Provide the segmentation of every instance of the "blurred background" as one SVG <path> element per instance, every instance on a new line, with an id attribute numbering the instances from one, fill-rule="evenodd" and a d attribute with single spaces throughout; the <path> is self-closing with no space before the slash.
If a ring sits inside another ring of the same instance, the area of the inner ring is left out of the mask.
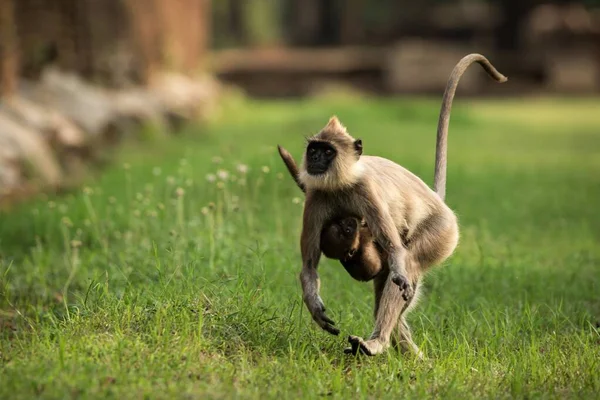
<path id="1" fill-rule="evenodd" d="M 186 121 L 201 121 L 212 114 L 224 86 L 236 86 L 249 96 L 278 98 L 316 95 L 325 89 L 344 87 L 377 95 L 426 94 L 441 95 L 452 66 L 465 54 L 476 51 L 487 56 L 510 80 L 510 85 L 497 86 L 483 74 L 468 72 L 460 83 L 461 96 L 520 96 L 536 94 L 597 95 L 600 91 L 600 0 L 570 1 L 512 0 L 422 0 L 418 2 L 403 0 L 146 0 L 0 0 L 0 64 L 1 84 L 0 125 L 0 201 L 23 198 L 41 186 L 55 190 L 77 184 L 84 164 L 101 165 L 108 149 L 133 132 L 159 136 L 178 131 Z"/>

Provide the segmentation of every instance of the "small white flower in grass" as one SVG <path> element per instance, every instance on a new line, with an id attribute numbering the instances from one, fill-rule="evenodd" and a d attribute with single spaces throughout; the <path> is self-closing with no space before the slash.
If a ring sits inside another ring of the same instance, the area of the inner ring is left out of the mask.
<path id="1" fill-rule="evenodd" d="M 243 164 L 238 164 L 236 168 L 238 172 L 242 174 L 246 174 L 247 173 L 249 169 L 247 165 Z"/>
<path id="2" fill-rule="evenodd" d="M 53 201 L 49 201 L 48 204 L 48 208 L 53 209 L 56 207 L 56 203 Z"/>
<path id="3" fill-rule="evenodd" d="M 277 179 L 282 180 L 284 176 L 283 173 L 277 173 Z"/>
<path id="4" fill-rule="evenodd" d="M 292 203 L 296 204 L 300 204 L 301 203 L 301 199 L 299 197 L 295 197 L 292 199 Z"/>
<path id="5" fill-rule="evenodd" d="M 163 210 L 164 210 L 165 207 L 163 203 L 158 203 L 157 206 L 158 209 Z"/>
<path id="6" fill-rule="evenodd" d="M 81 246 L 82 244 L 82 242 L 78 240 L 71 240 L 71 242 L 70 243 L 72 248 L 77 248 Z"/>
<path id="7" fill-rule="evenodd" d="M 220 164 L 224 161 L 223 160 L 222 158 L 218 156 L 214 156 L 213 158 L 212 156 L 212 162 L 215 164 Z"/>
<path id="8" fill-rule="evenodd" d="M 160 176 L 162 172 L 161 168 L 159 167 L 154 167 L 153 170 L 153 175 L 156 176 Z"/>
<path id="9" fill-rule="evenodd" d="M 224 182 L 219 181 L 218 183 L 217 181 L 217 185 L 216 185 L 218 189 L 223 189 L 225 186 Z"/>
<path id="10" fill-rule="evenodd" d="M 185 190 L 182 188 L 180 187 L 176 189 L 176 193 L 177 197 L 181 197 L 185 194 Z"/>
<path id="11" fill-rule="evenodd" d="M 136 217 L 140 217 L 141 215 L 141 214 L 140 210 L 135 210 L 134 209 L 133 214 Z"/>
<path id="12" fill-rule="evenodd" d="M 89 195 L 93 194 L 93 189 L 89 187 L 87 187 L 87 186 L 83 188 L 83 190 L 84 194 Z"/>
<path id="13" fill-rule="evenodd" d="M 216 175 L 212 174 L 207 174 L 206 176 L 206 180 L 211 183 L 216 181 Z"/>
<path id="14" fill-rule="evenodd" d="M 223 169 L 219 169 L 217 172 L 217 175 L 219 179 L 223 180 L 223 181 L 228 179 L 229 175 L 229 172 Z"/>
<path id="15" fill-rule="evenodd" d="M 201 212 L 204 215 L 208 215 L 209 211 L 209 208 L 207 207 L 202 207 Z"/>
<path id="16" fill-rule="evenodd" d="M 266 174 L 270 172 L 270 168 L 267 166 L 262 166 L 261 171 L 262 169 L 262 172 Z"/>
<path id="17" fill-rule="evenodd" d="M 64 225 L 68 227 L 72 227 L 73 225 L 72 221 L 67 217 L 63 217 L 62 220 L 61 220 Z"/>
<path id="18" fill-rule="evenodd" d="M 146 215 L 149 217 L 154 218 L 156 218 L 158 214 L 157 213 L 156 211 L 152 210 L 148 211 L 147 211 Z"/>
<path id="19" fill-rule="evenodd" d="M 214 202 L 210 202 L 208 205 L 208 208 L 211 210 L 215 208 L 216 206 Z"/>
<path id="20" fill-rule="evenodd" d="M 243 186 L 247 185 L 245 184 L 247 183 L 245 178 L 240 178 L 238 181 L 238 185 Z"/>
<path id="21" fill-rule="evenodd" d="M 172 185 L 175 183 L 175 178 L 172 176 L 168 176 L 166 180 L 167 184 Z"/>
<path id="22" fill-rule="evenodd" d="M 123 167 L 125 170 L 129 170 L 130 168 L 130 164 L 126 163 L 125 164 L 124 162 Z"/>

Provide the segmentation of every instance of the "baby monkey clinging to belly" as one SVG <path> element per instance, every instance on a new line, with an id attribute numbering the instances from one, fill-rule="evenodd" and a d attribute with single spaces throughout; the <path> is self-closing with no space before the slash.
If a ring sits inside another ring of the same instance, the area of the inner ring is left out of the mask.
<path id="1" fill-rule="evenodd" d="M 363 220 L 353 217 L 347 217 L 334 220 L 326 226 L 321 235 L 321 248 L 326 257 L 339 260 L 351 277 L 359 281 L 370 281 L 383 270 L 381 251 L 373 240 L 371 233 Z"/>

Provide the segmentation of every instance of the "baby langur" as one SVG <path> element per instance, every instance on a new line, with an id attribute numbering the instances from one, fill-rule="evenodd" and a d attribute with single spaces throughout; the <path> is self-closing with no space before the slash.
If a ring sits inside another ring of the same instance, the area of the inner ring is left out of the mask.
<path id="1" fill-rule="evenodd" d="M 341 219 L 335 220 L 324 229 L 321 235 L 321 248 L 324 255 L 329 258 L 339 260 L 351 277 L 359 281 L 368 282 L 375 278 L 383 270 L 382 259 L 386 259 L 380 255 L 380 250 L 374 241 L 370 231 L 363 220 L 353 217 L 347 217 Z"/>
<path id="2" fill-rule="evenodd" d="M 359 281 L 367 282 L 371 280 L 381 272 L 383 268 L 382 260 L 386 260 L 388 256 L 380 254 L 384 251 L 373 241 L 373 237 L 364 220 L 351 216 L 336 219 L 327 224 L 322 231 L 320 241 L 321 250 L 327 258 L 339 260 L 351 277 Z M 293 179 L 301 190 L 305 193 L 305 188 L 299 179 L 299 171 L 295 161 L 289 152 L 282 147 L 278 146 L 279 153 Z"/>
<path id="3" fill-rule="evenodd" d="M 362 142 L 352 137 L 336 117 L 332 117 L 326 126 L 309 140 L 303 158 L 299 179 L 306 191 L 300 246 L 303 266 L 300 275 L 304 302 L 316 323 L 322 328 L 333 334 L 339 334 L 339 330 L 325 312 L 325 307 L 319 293 L 320 282 L 317 270 L 321 254 L 321 233 L 328 223 L 341 217 L 358 216 L 364 219 L 375 241 L 387 255 L 387 268 L 374 278 L 375 300 L 375 327 L 368 340 L 355 336 L 349 336 L 351 351 L 373 355 L 386 351 L 390 344 L 392 332 L 398 326 L 401 342 L 419 353 L 412 340 L 410 330 L 404 319 L 404 314 L 418 291 L 421 277 L 429 268 L 442 262 L 452 254 L 458 243 L 459 236 L 457 219 L 454 213 L 444 202 L 447 158 L 447 133 L 452 101 L 461 75 L 474 62 L 479 63 L 489 75 L 501 83 L 507 79 L 495 69 L 483 55 L 470 54 L 459 61 L 452 72 L 445 90 L 438 124 L 433 191 L 418 177 L 399 165 L 385 158 L 362 155 Z M 401 232 L 406 232 L 407 248 L 402 245 Z"/>

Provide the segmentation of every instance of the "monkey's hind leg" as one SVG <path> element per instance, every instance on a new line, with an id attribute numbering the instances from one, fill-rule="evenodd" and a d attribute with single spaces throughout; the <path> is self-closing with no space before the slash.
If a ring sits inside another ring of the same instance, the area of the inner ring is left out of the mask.
<path id="1" fill-rule="evenodd" d="M 412 338 L 411 330 L 405 319 L 405 315 L 401 315 L 398 324 L 398 344 L 402 353 L 409 353 L 414 355 L 421 360 L 424 360 L 424 355 L 422 352 L 414 342 Z"/>
<path id="2" fill-rule="evenodd" d="M 406 320 L 408 313 L 417 305 L 421 291 L 421 282 L 419 278 L 415 285 L 415 295 L 411 301 L 401 313 L 398 323 L 397 330 L 398 335 L 393 337 L 393 347 L 399 347 L 402 353 L 410 353 L 417 356 L 421 361 L 425 357 L 413 340 L 411 330 Z"/>
<path id="3" fill-rule="evenodd" d="M 370 356 L 382 353 L 390 347 L 391 336 L 396 326 L 402 310 L 406 307 L 407 302 L 403 298 L 402 292 L 398 291 L 398 287 L 392 280 L 392 274 L 388 271 L 384 271 L 375 278 L 375 304 L 376 317 L 375 328 L 369 339 L 365 340 L 360 337 L 351 335 L 348 339 L 352 346 L 344 351 L 355 354 L 359 352 Z"/>

